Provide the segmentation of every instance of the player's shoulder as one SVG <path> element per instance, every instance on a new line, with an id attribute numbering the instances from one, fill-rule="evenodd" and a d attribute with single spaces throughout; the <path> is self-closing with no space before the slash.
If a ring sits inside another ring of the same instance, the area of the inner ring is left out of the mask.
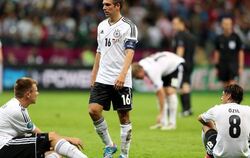
<path id="1" fill-rule="evenodd" d="M 98 27 L 103 27 L 107 25 L 108 25 L 108 18 L 105 19 L 98 24 Z"/>
<path id="2" fill-rule="evenodd" d="M 126 17 L 123 17 L 121 18 L 122 22 L 129 24 L 134 24 L 130 19 Z"/>
<path id="3" fill-rule="evenodd" d="M 127 26 L 132 28 L 137 26 L 131 21 L 131 20 L 126 17 L 122 17 L 121 20 L 121 21 L 124 25 L 128 25 Z"/>

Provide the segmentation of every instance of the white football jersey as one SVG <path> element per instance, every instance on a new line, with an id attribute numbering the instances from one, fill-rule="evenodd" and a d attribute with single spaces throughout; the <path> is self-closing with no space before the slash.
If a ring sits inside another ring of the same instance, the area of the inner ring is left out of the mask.
<path id="1" fill-rule="evenodd" d="M 0 108 L 0 149 L 9 141 L 13 138 L 18 136 L 22 136 L 26 133 L 31 133 L 36 128 L 35 125 L 31 122 L 27 109 L 22 107 L 20 104 L 20 102 L 15 98 L 13 98 Z"/>
<path id="2" fill-rule="evenodd" d="M 125 43 L 129 40 L 133 40 L 131 41 L 137 42 L 137 37 L 138 33 L 137 28 L 131 21 L 123 17 L 119 20 L 119 21 L 112 25 L 108 22 L 108 19 L 107 19 L 103 21 L 99 24 L 98 28 L 97 43 L 98 41 L 97 53 L 100 53 L 101 57 L 100 60 L 99 69 L 97 75 L 96 82 L 100 82 L 101 83 L 110 85 L 114 85 L 115 81 L 121 72 L 123 67 L 126 54 L 125 53 Z M 131 67 L 130 67 L 126 76 L 125 82 L 124 86 L 132 88 L 132 84 Z"/>
<path id="3" fill-rule="evenodd" d="M 146 73 L 147 73 L 147 75 L 153 83 L 156 89 L 157 90 L 158 90 L 163 87 L 163 84 L 162 77 L 170 74 L 176 70 L 180 64 L 185 62 L 185 60 L 177 55 L 171 52 L 163 51 L 165 52 L 158 52 L 147 57 L 139 61 L 139 65 L 141 65 Z"/>
<path id="4" fill-rule="evenodd" d="M 249 143 L 248 143 L 250 131 L 250 126 L 249 122 L 250 118 L 250 107 L 241 105 L 234 103 L 227 103 L 229 104 L 225 104 L 217 105 L 210 109 L 206 112 L 201 115 L 202 119 L 206 122 L 211 121 L 211 120 L 215 122 L 218 134 L 216 140 L 217 142 L 213 150 L 214 157 L 218 158 L 222 157 L 225 158 L 237 158 L 248 157 L 250 153 L 249 148 Z"/>

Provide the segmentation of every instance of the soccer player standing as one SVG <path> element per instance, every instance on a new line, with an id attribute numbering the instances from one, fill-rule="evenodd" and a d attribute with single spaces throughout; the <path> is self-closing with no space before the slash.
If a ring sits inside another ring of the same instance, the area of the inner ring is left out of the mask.
<path id="1" fill-rule="evenodd" d="M 171 52 L 164 51 L 166 52 L 158 52 L 154 54 L 139 61 L 139 63 L 133 63 L 132 70 L 133 77 L 137 79 L 143 79 L 146 75 L 150 79 L 154 86 L 157 97 L 159 104 L 160 110 L 159 108 L 159 113 L 157 117 L 157 124 L 150 127 L 150 129 L 154 129 L 161 128 L 161 130 L 171 130 L 176 128 L 176 117 L 178 101 L 176 93 L 176 89 L 178 89 L 182 81 L 184 59 Z"/>
<path id="2" fill-rule="evenodd" d="M 249 143 L 248 143 L 250 131 L 249 121 L 250 119 L 250 106 L 240 105 L 243 98 L 243 89 L 239 86 L 235 84 L 230 85 L 225 87 L 221 98 L 222 104 L 214 106 L 206 112 L 200 115 L 198 119 L 203 125 L 203 140 L 205 147 L 207 151 L 207 158 L 213 158 L 213 157 L 217 158 L 221 157 L 225 158 L 246 158 L 250 156 Z"/>
<path id="3" fill-rule="evenodd" d="M 58 154 L 72 158 L 88 158 L 77 148 L 81 147 L 81 143 L 80 139 L 76 138 L 66 137 L 60 136 L 54 132 L 42 133 L 40 129 L 32 122 L 29 116 L 27 108 L 32 104 L 35 104 L 37 99 L 38 94 L 37 83 L 33 79 L 29 78 L 21 78 L 16 81 L 14 91 L 15 97 L 8 101 L 7 103 L 0 107 L 0 158 L 44 158 L 46 152 L 52 149 L 55 151 L 46 156 L 46 158 L 57 158 L 62 157 L 58 155 Z"/>
<path id="4" fill-rule="evenodd" d="M 129 154 L 132 126 L 130 121 L 129 112 L 132 108 L 132 86 L 131 63 L 134 55 L 134 51 L 137 41 L 137 27 L 129 20 L 121 15 L 121 11 L 123 4 L 123 0 L 103 0 L 103 9 L 107 18 L 99 24 L 97 37 L 98 47 L 92 72 L 90 97 L 89 102 L 89 113 L 93 121 L 97 133 L 100 137 L 105 145 L 104 154 L 102 155 L 106 158 L 112 158 L 112 155 L 116 152 L 117 148 L 110 136 L 107 124 L 102 114 L 103 110 L 110 111 L 110 105 L 112 101 L 113 109 L 117 111 L 120 122 L 121 133 L 121 151 L 120 158 L 127 158 Z"/>
<path id="5" fill-rule="evenodd" d="M 221 22 L 221 26 L 223 30 L 223 34 L 222 34 L 218 36 L 217 37 L 215 41 L 215 53 L 214 57 L 215 57 L 214 62 L 216 66 L 217 71 L 218 79 L 223 82 L 224 87 L 230 84 L 236 83 L 237 79 L 237 77 L 243 73 L 244 65 L 244 53 L 242 49 L 242 43 L 239 37 L 236 33 L 233 32 L 233 22 L 231 18 L 229 17 L 224 17 Z"/>
<path id="6" fill-rule="evenodd" d="M 191 94 L 190 96 L 191 90 L 191 76 L 193 69 L 194 64 L 193 63 L 193 59 L 195 48 L 195 40 L 193 35 L 186 28 L 184 20 L 180 17 L 175 17 L 172 21 L 173 28 L 176 32 L 173 41 L 174 52 L 181 57 L 185 58 L 184 69 L 184 73 L 183 80 L 181 84 L 181 93 L 180 97 L 182 106 L 182 114 L 183 116 L 187 116 L 192 115 L 191 102 Z"/>

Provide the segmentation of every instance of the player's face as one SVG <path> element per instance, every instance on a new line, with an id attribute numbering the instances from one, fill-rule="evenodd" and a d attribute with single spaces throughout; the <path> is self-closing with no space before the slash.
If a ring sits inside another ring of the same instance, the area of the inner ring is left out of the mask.
<path id="1" fill-rule="evenodd" d="M 38 94 L 39 94 L 38 89 L 36 85 L 37 84 L 33 84 L 31 89 L 28 93 L 27 96 L 31 104 L 37 103 L 36 102 L 36 101 Z"/>
<path id="2" fill-rule="evenodd" d="M 222 92 L 221 101 L 223 104 L 228 103 L 229 99 L 230 99 L 230 95 L 226 93 L 224 91 Z"/>
<path id="3" fill-rule="evenodd" d="M 181 24 L 179 19 L 178 18 L 174 18 L 172 22 L 172 26 L 174 30 L 175 31 L 179 31 L 180 27 Z"/>
<path id="4" fill-rule="evenodd" d="M 142 69 L 136 74 L 135 78 L 138 79 L 144 79 L 145 75 L 145 71 Z"/>
<path id="5" fill-rule="evenodd" d="M 105 14 L 106 17 L 112 17 L 117 11 L 117 4 L 116 6 L 113 2 L 113 0 L 103 0 L 103 10 Z"/>
<path id="6" fill-rule="evenodd" d="M 221 26 L 222 24 L 222 30 L 223 28 L 224 32 L 231 32 L 233 25 L 232 19 L 228 18 L 224 18 L 222 21 Z"/>

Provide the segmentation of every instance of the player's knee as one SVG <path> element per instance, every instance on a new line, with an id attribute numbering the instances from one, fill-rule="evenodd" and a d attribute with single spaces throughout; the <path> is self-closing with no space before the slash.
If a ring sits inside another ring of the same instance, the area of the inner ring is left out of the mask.
<path id="1" fill-rule="evenodd" d="M 60 137 L 56 132 L 52 131 L 53 132 L 49 132 L 49 139 L 52 140 L 56 140 L 60 138 Z"/>
<path id="2" fill-rule="evenodd" d="M 182 87 L 182 93 L 186 94 L 184 93 L 190 93 L 191 89 L 189 84 L 188 83 L 184 83 Z"/>
<path id="3" fill-rule="evenodd" d="M 99 120 L 102 116 L 101 112 L 102 114 L 102 108 L 99 107 L 101 106 L 90 105 L 88 110 L 89 112 L 90 117 L 91 115 L 92 120 L 97 121 L 95 120 Z"/>
<path id="4" fill-rule="evenodd" d="M 169 87 L 165 89 L 165 94 L 168 96 L 176 93 L 176 89 L 177 88 Z"/>

